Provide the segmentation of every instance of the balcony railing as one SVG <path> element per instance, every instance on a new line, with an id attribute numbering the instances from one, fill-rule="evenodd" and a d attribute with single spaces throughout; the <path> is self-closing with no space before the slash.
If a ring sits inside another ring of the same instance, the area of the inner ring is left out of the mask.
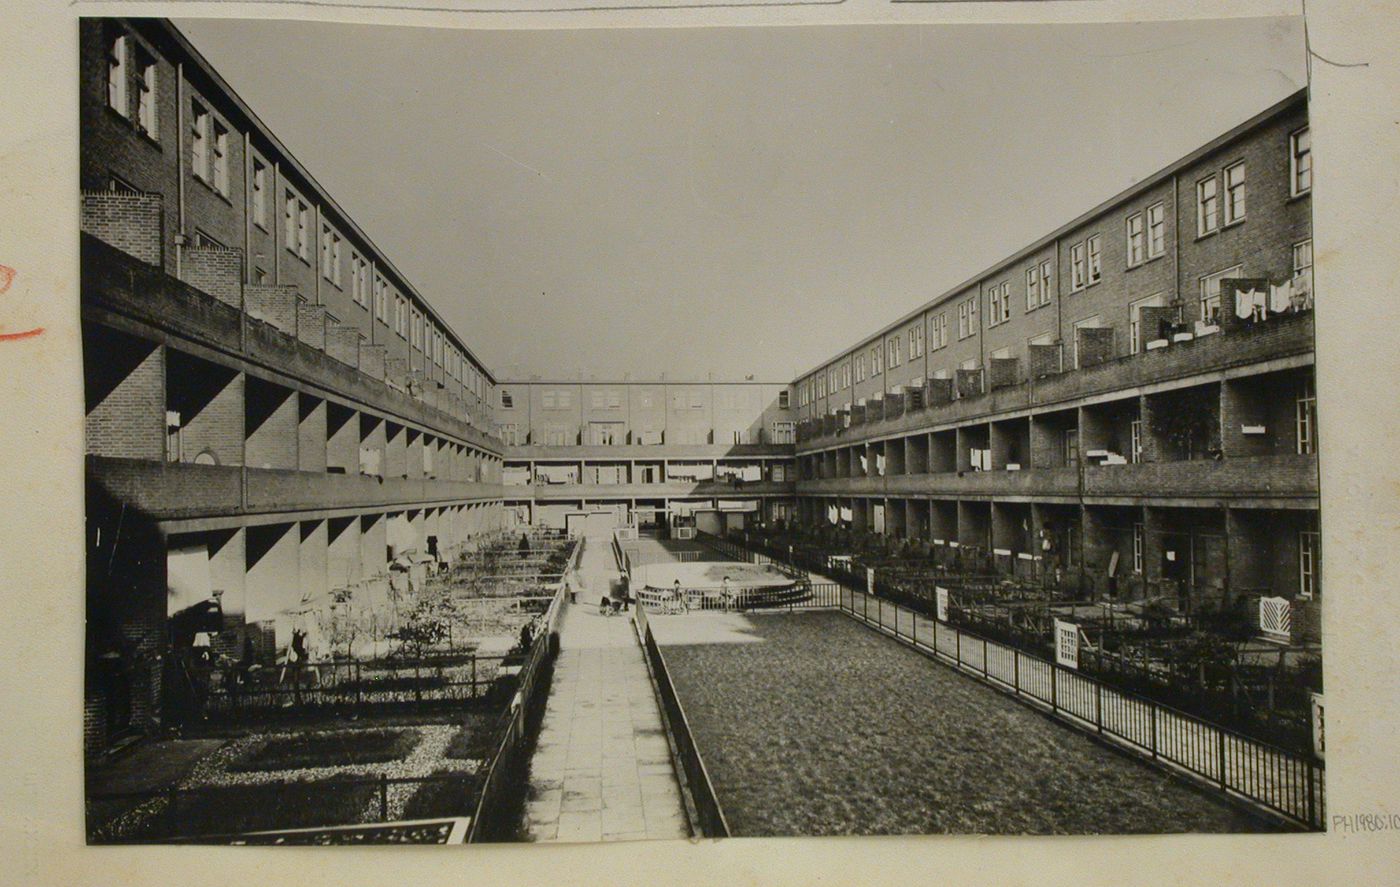
<path id="1" fill-rule="evenodd" d="M 1319 491 L 1316 456 L 1286 454 L 1235 458 L 1083 467 L 1082 492 L 1083 498 L 1199 498 L 1316 499 Z M 1081 471 L 1074 467 L 1036 469 L 946 472 L 868 477 L 864 476 L 799 480 L 797 488 L 798 495 L 885 496 L 921 496 L 1076 497 L 1081 495 Z"/>
<path id="2" fill-rule="evenodd" d="M 1264 321 L 1142 353 L 1120 357 L 1094 366 L 1024 380 L 944 403 L 941 396 L 927 397 L 923 409 L 908 409 L 900 416 L 891 418 L 875 400 L 866 406 L 865 422 L 838 429 L 834 416 L 814 417 L 798 422 L 798 451 L 842 444 L 996 416 L 1000 413 L 1059 404 L 1071 404 L 1078 399 L 1283 358 L 1310 354 L 1314 346 L 1314 330 L 1311 312 L 1276 316 Z M 943 385 L 945 380 L 929 380 Z"/>
<path id="3" fill-rule="evenodd" d="M 354 508 L 502 499 L 505 488 L 500 485 L 436 479 L 379 478 L 356 475 L 174 462 L 164 462 L 95 456 L 88 456 L 88 474 L 111 495 L 157 520 L 332 508 Z"/>

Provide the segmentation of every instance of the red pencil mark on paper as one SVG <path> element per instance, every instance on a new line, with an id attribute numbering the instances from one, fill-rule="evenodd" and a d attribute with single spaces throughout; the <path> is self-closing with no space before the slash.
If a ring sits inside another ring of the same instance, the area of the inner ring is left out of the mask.
<path id="1" fill-rule="evenodd" d="M 17 273 L 14 269 L 0 264 L 0 295 L 8 291 Z M 30 338 L 44 333 L 44 328 L 37 327 L 31 329 L 13 333 L 6 333 L 0 332 L 0 341 Z"/>

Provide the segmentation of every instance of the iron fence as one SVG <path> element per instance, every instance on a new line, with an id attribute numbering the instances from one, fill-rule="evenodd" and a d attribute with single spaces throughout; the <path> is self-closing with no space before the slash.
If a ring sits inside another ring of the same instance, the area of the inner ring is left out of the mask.
<path id="1" fill-rule="evenodd" d="M 472 808 L 480 778 L 476 773 L 463 772 L 412 777 L 370 776 L 344 777 L 314 781 L 278 780 L 233 786 L 215 785 L 164 788 L 159 790 L 89 794 L 86 799 L 90 835 L 99 843 L 118 843 L 183 841 L 229 843 L 242 831 L 305 827 L 309 817 L 317 829 L 391 822 L 391 791 L 404 786 L 416 791 L 430 785 L 462 790 L 460 803 L 454 802 L 455 816 Z M 224 794 L 235 788 L 244 802 L 232 810 Z M 250 828 L 239 826 L 239 817 L 253 817 L 261 824 Z M 211 819 L 224 825 L 208 829 Z"/>
<path id="2" fill-rule="evenodd" d="M 1325 827 L 1325 763 L 1230 729 L 991 638 L 932 618 L 924 613 L 861 590 L 852 582 L 835 584 L 838 610 L 1060 719 L 1185 776 L 1269 812 L 1296 826 L 1319 831 Z M 754 558 L 745 548 L 709 536 L 704 541 L 735 560 L 750 561 Z"/>
<path id="3" fill-rule="evenodd" d="M 1255 804 L 1295 825 L 1318 830 L 1324 827 L 1324 768 L 1323 764 L 1112 686 L 1074 670 L 936 620 L 902 606 L 851 588 L 842 590 L 840 608 L 843 612 L 1053 715 L 1230 795 Z"/>
<path id="4" fill-rule="evenodd" d="M 694 740 L 686 715 L 670 679 L 664 657 L 653 635 L 645 610 L 638 607 L 635 622 L 655 685 L 665 724 L 686 782 L 686 792 L 695 810 L 689 812 L 703 837 L 726 837 L 730 835 L 729 827 L 706 767 Z"/>
<path id="5" fill-rule="evenodd" d="M 212 668 L 207 692 L 200 710 L 206 718 L 216 721 L 237 721 L 288 709 L 300 712 L 331 709 L 363 712 L 369 709 L 409 704 L 466 702 L 474 700 L 501 700 L 515 690 L 509 667 L 524 659 L 520 656 L 461 654 L 406 661 L 355 660 L 312 663 L 302 666 L 266 667 L 250 672 L 233 667 Z"/>
<path id="6" fill-rule="evenodd" d="M 501 738 L 487 768 L 466 841 L 473 843 L 500 838 L 514 826 L 512 798 L 518 799 L 519 789 L 512 784 L 518 781 L 525 763 L 524 758 L 527 744 L 528 720 L 544 703 L 544 694 L 536 693 L 547 666 L 551 665 L 557 652 L 558 639 L 555 633 L 562 604 L 564 591 L 561 585 L 544 616 L 541 628 L 521 668 L 516 692 L 499 728 Z"/>

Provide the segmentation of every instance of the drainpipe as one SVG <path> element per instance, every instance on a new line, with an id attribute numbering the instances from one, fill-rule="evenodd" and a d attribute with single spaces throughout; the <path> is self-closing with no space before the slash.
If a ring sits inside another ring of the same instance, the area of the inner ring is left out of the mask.
<path id="1" fill-rule="evenodd" d="M 177 279 L 182 277 L 182 258 L 185 239 L 184 229 L 185 223 L 185 165 L 186 159 L 185 148 L 186 128 L 184 111 L 185 107 L 184 66 L 181 61 L 177 66 L 177 227 L 174 238 L 176 274 Z"/>
<path id="2" fill-rule="evenodd" d="M 284 220 L 286 205 L 283 205 L 283 214 L 278 214 L 277 209 L 279 199 L 286 201 L 280 170 L 280 159 L 273 164 L 273 192 L 272 209 L 274 218 L 270 220 L 273 231 L 273 250 L 274 254 L 273 269 L 273 285 L 281 285 L 281 276 L 282 254 L 284 245 L 282 240 L 285 227 Z"/>

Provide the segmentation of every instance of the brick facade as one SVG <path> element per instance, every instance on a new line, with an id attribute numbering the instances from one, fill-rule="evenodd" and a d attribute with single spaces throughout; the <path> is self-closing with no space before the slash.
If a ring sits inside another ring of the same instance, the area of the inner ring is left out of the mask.
<path id="1" fill-rule="evenodd" d="M 147 264 L 161 266 L 163 262 L 163 251 L 161 239 L 162 219 L 162 199 L 160 194 L 135 194 L 113 191 L 84 191 L 81 200 L 81 230 L 112 245 Z"/>

